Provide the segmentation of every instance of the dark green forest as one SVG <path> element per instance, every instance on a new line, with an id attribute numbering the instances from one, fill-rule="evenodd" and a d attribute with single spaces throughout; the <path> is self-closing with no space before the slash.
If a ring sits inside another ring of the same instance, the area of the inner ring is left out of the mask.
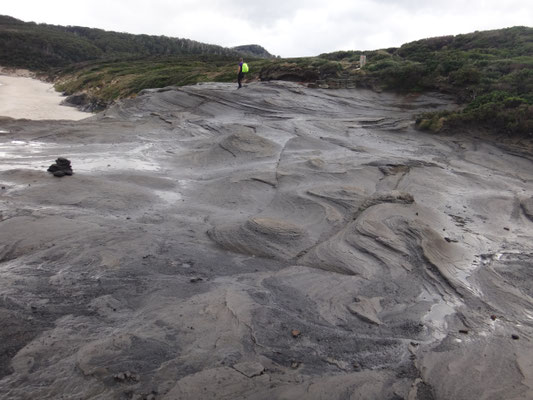
<path id="1" fill-rule="evenodd" d="M 357 87 L 413 93 L 428 91 L 436 91 L 452 95 L 462 107 L 457 111 L 431 113 L 419 116 L 416 122 L 417 128 L 434 132 L 464 126 L 476 126 L 510 135 L 533 136 L 533 27 L 518 27 L 425 39 L 405 44 L 400 47 L 368 51 L 340 51 L 312 57 L 283 59 L 274 57 L 259 45 L 244 45 L 231 49 L 189 40 L 160 36 L 136 35 L 79 27 L 66 27 L 26 22 L 0 15 L 0 66 L 27 68 L 45 74 L 56 83 L 56 88 L 68 94 L 82 93 L 105 105 L 117 99 L 134 96 L 143 89 L 210 81 L 229 82 L 235 80 L 236 59 L 243 55 L 251 66 L 247 80 L 286 80 L 306 83 L 310 87 L 332 88 Z M 367 65 L 359 66 L 359 57 L 366 54 Z"/>
<path id="2" fill-rule="evenodd" d="M 45 24 L 27 23 L 8 16 L 0 16 L 0 65 L 11 67 L 29 68 L 35 70 L 45 70 L 55 67 L 63 67 L 76 63 L 92 60 L 104 60 L 121 59 L 133 57 L 147 57 L 189 55 L 216 55 L 237 57 L 240 53 L 235 50 L 215 45 L 211 45 L 187 39 L 181 39 L 162 36 L 136 35 L 75 26 L 58 26 Z"/>

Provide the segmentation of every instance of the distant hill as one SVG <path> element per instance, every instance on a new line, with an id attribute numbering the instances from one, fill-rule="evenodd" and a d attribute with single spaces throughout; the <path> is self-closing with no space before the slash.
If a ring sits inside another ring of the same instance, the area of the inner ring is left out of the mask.
<path id="1" fill-rule="evenodd" d="M 120 59 L 135 57 L 154 57 L 204 55 L 216 55 L 230 57 L 237 57 L 241 54 L 254 55 L 258 57 L 272 56 L 264 49 L 258 45 L 244 46 L 242 53 L 238 50 L 215 45 L 207 44 L 188 39 L 172 38 L 164 36 L 137 35 L 76 26 L 59 26 L 26 22 L 7 16 L 0 16 L 0 65 L 40 70 L 45 70 L 51 67 L 64 67 L 70 64 L 101 59 L 101 60 Z"/>
<path id="2" fill-rule="evenodd" d="M 245 55 L 262 58 L 275 58 L 275 56 L 269 53 L 266 49 L 259 45 L 255 44 L 250 44 L 248 45 L 244 45 L 233 47 L 232 49 L 236 51 Z"/>

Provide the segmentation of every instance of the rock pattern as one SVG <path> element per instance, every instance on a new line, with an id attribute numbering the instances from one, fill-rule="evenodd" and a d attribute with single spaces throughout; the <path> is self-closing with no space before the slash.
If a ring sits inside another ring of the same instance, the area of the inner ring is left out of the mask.
<path id="1" fill-rule="evenodd" d="M 0 330 L 0 392 L 8 399 L 260 399 L 525 399 L 533 397 L 533 292 L 531 288 L 533 171 L 530 154 L 458 132 L 450 137 L 423 134 L 412 129 L 413 114 L 450 106 L 448 98 L 438 95 L 404 96 L 360 90 L 310 90 L 295 83 L 253 83 L 239 92 L 230 84 L 208 84 L 146 91 L 82 122 L 0 120 L 2 156 L 0 206 L 0 316 L 5 329 Z M 59 153 L 76 156 L 76 179 L 42 180 L 42 163 Z"/>

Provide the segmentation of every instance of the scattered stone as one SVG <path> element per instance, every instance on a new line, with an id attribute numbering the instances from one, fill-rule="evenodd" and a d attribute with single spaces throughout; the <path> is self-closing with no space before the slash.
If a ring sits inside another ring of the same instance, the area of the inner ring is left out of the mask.
<path id="1" fill-rule="evenodd" d="M 468 330 L 462 329 L 458 331 L 460 332 L 458 333 L 464 334 L 468 334 L 469 332 Z"/>
<path id="2" fill-rule="evenodd" d="M 127 371 L 125 372 L 121 372 L 113 376 L 114 380 L 120 382 L 127 382 L 125 381 L 133 382 L 137 382 L 140 380 L 140 376 L 137 374 L 129 372 L 131 371 Z"/>
<path id="3" fill-rule="evenodd" d="M 114 379 L 121 382 L 125 381 L 126 378 L 124 373 L 122 372 L 120 373 L 119 373 L 115 375 L 114 374 Z"/>
<path id="4" fill-rule="evenodd" d="M 190 281 L 192 283 L 196 283 L 204 280 L 202 279 L 204 278 L 198 277 L 193 277 L 195 278 L 191 278 Z"/>
<path id="5" fill-rule="evenodd" d="M 137 382 L 140 380 L 140 376 L 138 374 L 132 373 L 128 371 L 125 374 L 126 378 L 132 381 Z"/>
<path id="6" fill-rule="evenodd" d="M 67 159 L 62 157 L 59 157 L 54 164 L 50 165 L 50 166 L 47 171 L 51 173 L 56 177 L 71 176 L 73 173 L 71 166 L 71 162 Z"/>
<path id="7" fill-rule="evenodd" d="M 515 334 L 512 334 L 511 336 L 513 340 L 519 340 L 519 336 Z"/>
<path id="8" fill-rule="evenodd" d="M 291 364 L 291 368 L 293 369 L 297 369 L 301 364 L 300 362 L 296 361 L 292 361 Z"/>
<path id="9" fill-rule="evenodd" d="M 497 318 L 497 316 L 495 315 L 491 315 L 490 319 L 491 317 L 491 320 L 495 321 Z"/>
<path id="10" fill-rule="evenodd" d="M 331 357 L 328 357 L 324 360 L 328 363 L 337 367 L 342 370 L 344 370 L 346 371 L 351 369 L 351 367 L 350 363 L 345 361 L 339 360 L 336 359 Z"/>
<path id="11" fill-rule="evenodd" d="M 2 190 L 5 190 L 7 188 L 4 186 L 2 186 Z"/>
<path id="12" fill-rule="evenodd" d="M 502 228 L 507 231 L 510 231 L 510 228 L 506 227 Z"/>
<path id="13" fill-rule="evenodd" d="M 292 329 L 294 330 L 291 330 L 291 335 L 294 337 L 292 338 L 297 338 L 301 335 L 301 331 L 296 329 Z"/>
<path id="14" fill-rule="evenodd" d="M 371 298 L 371 299 L 363 297 L 358 297 L 355 299 L 354 297 L 354 303 L 349 304 L 347 308 L 349 312 L 365 322 L 377 325 L 383 324 L 378 315 L 382 310 L 380 303 L 381 298 L 379 297 Z"/>
<path id="15" fill-rule="evenodd" d="M 234 369 L 241 373 L 249 378 L 252 378 L 256 376 L 262 375 L 265 369 L 263 365 L 258 362 L 244 362 L 233 365 Z"/>

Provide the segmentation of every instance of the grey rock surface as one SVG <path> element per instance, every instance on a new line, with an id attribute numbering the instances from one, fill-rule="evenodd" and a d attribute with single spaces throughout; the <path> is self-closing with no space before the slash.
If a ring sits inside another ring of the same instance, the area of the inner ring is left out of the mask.
<path id="1" fill-rule="evenodd" d="M 119 102 L 103 113 L 79 122 L 0 119 L 0 185 L 0 277 L 0 394 L 9 399 L 411 399 L 533 399 L 533 356 L 532 223 L 533 173 L 531 154 L 517 148 L 511 149 L 457 131 L 453 136 L 434 136 L 412 130 L 413 114 L 453 106 L 447 98 L 437 95 L 404 96 L 360 90 L 311 90 L 292 83 L 253 83 L 238 91 L 228 83 L 144 91 L 137 98 Z M 75 176 L 57 180 L 42 168 L 59 153 L 76 165 Z"/>

